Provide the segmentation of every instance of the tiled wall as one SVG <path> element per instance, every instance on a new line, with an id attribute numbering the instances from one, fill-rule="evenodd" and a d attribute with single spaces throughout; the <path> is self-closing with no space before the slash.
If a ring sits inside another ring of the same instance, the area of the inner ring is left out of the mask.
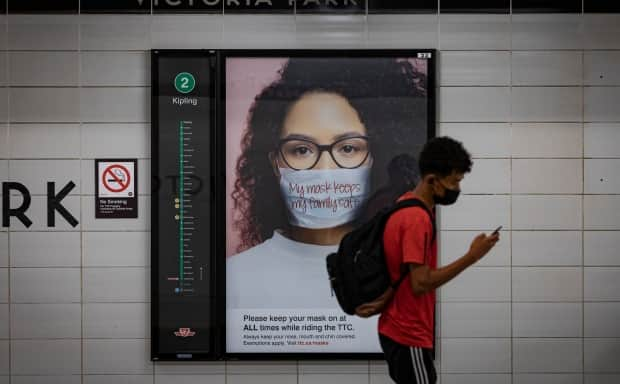
<path id="1" fill-rule="evenodd" d="M 29 229 L 16 220 L 0 231 L 0 384 L 78 383 L 97 384 L 195 383 L 260 384 L 380 384 L 389 382 L 383 362 L 256 362 L 153 364 L 149 359 L 149 206 L 149 177 L 141 176 L 140 217 L 136 220 L 94 220 L 93 159 L 99 157 L 138 157 L 139 174 L 150 175 L 149 48 L 440 48 L 438 113 L 439 132 L 462 140 L 476 158 L 458 204 L 441 212 L 441 261 L 446 264 L 464 252 L 475 233 L 504 225 L 502 241 L 491 254 L 440 291 L 440 353 L 437 362 L 442 384 L 466 383 L 515 384 L 559 383 L 612 384 L 620 381 L 620 16 L 589 14 L 451 15 L 288 16 L 156 15 L 12 15 L 0 17 L 0 179 L 23 182 L 33 194 Z M 55 229 L 46 227 L 45 195 L 48 179 L 61 187 L 70 179 L 78 185 L 63 202 L 81 223 L 74 228 L 58 217 Z"/>

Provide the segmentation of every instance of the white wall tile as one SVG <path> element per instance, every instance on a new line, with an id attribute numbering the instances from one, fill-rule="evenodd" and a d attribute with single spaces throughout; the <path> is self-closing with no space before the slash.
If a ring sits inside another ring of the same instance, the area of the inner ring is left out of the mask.
<path id="1" fill-rule="evenodd" d="M 442 372 L 451 373 L 473 373 L 477 372 L 492 373 L 503 373 L 510 372 L 511 362 L 510 339 L 442 339 L 441 343 L 442 353 Z"/>
<path id="2" fill-rule="evenodd" d="M 514 372 L 522 373 L 531 372 L 551 373 L 552 372 L 564 373 L 573 372 L 580 372 L 583 356 L 583 350 L 582 339 L 513 339 L 513 352 Z"/>
<path id="3" fill-rule="evenodd" d="M 79 223 L 74 227 L 57 211 L 54 214 L 54 226 L 51 226 L 52 223 L 48 223 L 47 210 L 47 196 L 31 196 L 31 204 L 25 214 L 33 223 L 27 228 L 17 217 L 10 217 L 10 229 L 18 231 L 35 231 L 46 230 L 53 231 L 80 230 L 80 199 L 73 190 L 70 194 L 61 200 L 61 203 L 66 209 Z M 23 200 L 21 194 L 11 196 L 11 207 L 14 208 L 21 206 Z M 60 192 L 61 187 L 56 185 L 55 193 Z"/>
<path id="4" fill-rule="evenodd" d="M 620 157 L 620 124 L 606 123 L 598 124 L 584 124 L 584 156 L 593 158 L 600 157 Z"/>
<path id="5" fill-rule="evenodd" d="M 510 193 L 510 159 L 474 159 L 471 173 L 467 174 L 461 184 L 461 190 L 463 194 L 505 194 Z"/>
<path id="6" fill-rule="evenodd" d="M 10 371 L 10 345 L 8 340 L 0 340 L 0 375 L 8 375 Z M 8 379 L 7 382 L 8 384 Z"/>
<path id="7" fill-rule="evenodd" d="M 8 124 L 0 124 L 0 158 L 8 158 L 9 153 L 8 142 L 9 139 L 8 134 Z M 5 102 L 4 108 L 6 109 L 6 104 Z"/>
<path id="8" fill-rule="evenodd" d="M 134 122 L 138 123 L 150 121 L 150 88 L 80 88 L 80 117 L 83 122 L 115 122 L 130 123 Z"/>
<path id="9" fill-rule="evenodd" d="M 6 232 L 0 232 L 0 268 L 8 267 L 9 263 L 9 250 L 8 233 Z"/>
<path id="10" fill-rule="evenodd" d="M 578 87 L 513 87 L 511 94 L 511 107 L 512 121 L 517 122 L 578 122 L 582 121 L 582 88 Z"/>
<path id="11" fill-rule="evenodd" d="M 82 232 L 84 265 L 86 267 L 140 267 L 150 265 L 150 233 L 146 232 Z"/>
<path id="12" fill-rule="evenodd" d="M 137 164 L 137 187 L 138 195 L 150 195 L 151 191 L 151 169 L 150 167 L 151 163 L 150 159 L 138 159 Z M 82 195 L 95 195 L 95 178 L 97 177 L 95 171 L 95 161 L 94 160 L 82 160 L 81 165 L 81 177 L 83 181 L 81 192 Z M 133 174 L 133 180 L 136 181 L 136 174 Z M 104 158 L 109 158 L 108 156 L 104 156 Z"/>
<path id="13" fill-rule="evenodd" d="M 8 120 L 8 106 L 9 108 L 8 99 L 8 88 L 0 88 L 0 121 L 5 122 Z"/>
<path id="14" fill-rule="evenodd" d="M 78 122 L 80 117 L 79 112 L 79 93 L 77 88 L 10 88 L 10 102 L 9 109 L 11 122 Z M 85 102 L 94 102 L 97 100 L 82 100 Z"/>
<path id="15" fill-rule="evenodd" d="M 620 338 L 620 327 L 617 326 L 620 324 L 620 303 L 616 302 L 605 302 L 589 303 L 587 301 L 584 305 L 584 337 L 598 337 L 602 338 L 606 337 L 613 338 L 611 337 Z"/>
<path id="16" fill-rule="evenodd" d="M 70 15 L 11 15 L 8 19 L 8 46 L 10 50 L 41 50 L 46 51 L 55 50 L 74 51 L 78 50 L 78 26 L 77 22 L 78 18 Z"/>
<path id="17" fill-rule="evenodd" d="M 620 374 L 602 374 L 595 373 L 591 374 L 584 374 L 584 384 L 617 384 L 620 380 Z"/>
<path id="18" fill-rule="evenodd" d="M 227 373 L 230 375 L 246 375 L 259 376 L 275 374 L 281 375 L 290 374 L 296 374 L 298 371 L 298 363 L 289 361 L 290 362 L 281 361 L 259 362 L 240 361 L 236 362 L 227 362 Z"/>
<path id="19" fill-rule="evenodd" d="M 481 51 L 466 51 L 462 52 L 458 51 L 445 51 L 441 52 L 439 74 L 438 72 L 440 86 L 475 86 L 510 85 L 511 74 L 510 59 L 510 52 L 504 51 L 491 52 Z"/>
<path id="20" fill-rule="evenodd" d="M 495 301 L 509 301 L 511 296 L 510 277 L 510 272 L 509 268 L 499 267 L 474 267 L 468 269 L 463 272 L 448 284 L 444 285 L 440 290 L 441 300 L 447 302 L 451 302 L 455 301 L 459 302 L 468 301 L 484 302 Z"/>
<path id="21" fill-rule="evenodd" d="M 582 85 L 582 53 L 577 51 L 545 51 L 541 52 L 531 51 L 527 52 L 513 52 L 511 56 L 512 58 L 512 85 L 526 85 Z"/>
<path id="22" fill-rule="evenodd" d="M 512 196 L 512 224 L 514 229 L 526 230 L 541 229 L 574 230 L 582 228 L 582 200 L 581 196 Z"/>
<path id="23" fill-rule="evenodd" d="M 458 201 L 455 205 L 441 208 L 439 213 L 440 221 L 440 226 L 442 230 L 493 230 L 500 225 L 503 225 L 505 230 L 510 229 L 510 198 L 507 196 L 478 196 L 467 195 L 459 197 Z"/>
<path id="24" fill-rule="evenodd" d="M 80 268 L 13 268 L 11 271 L 11 303 L 80 303 Z M 49 288 L 54 286 L 54 290 Z"/>
<path id="25" fill-rule="evenodd" d="M 223 32 L 224 16 L 220 15 L 153 15 L 151 21 L 151 30 L 150 34 L 152 42 L 152 47 L 157 49 L 206 48 L 213 49 L 220 48 L 224 48 L 223 41 Z"/>
<path id="26" fill-rule="evenodd" d="M 517 338 L 536 337 L 581 337 L 583 324 L 582 320 L 583 311 L 581 303 L 512 303 L 512 312 L 513 328 L 512 335 Z"/>
<path id="27" fill-rule="evenodd" d="M 510 88 L 506 87 L 442 87 L 440 93 L 439 108 L 439 117 L 441 122 L 505 122 L 509 121 L 510 111 Z"/>
<path id="28" fill-rule="evenodd" d="M 511 134 L 510 125 L 506 123 L 441 123 L 438 135 L 442 135 L 449 136 L 457 140 L 462 142 L 467 151 L 475 158 L 493 157 L 495 158 L 510 157 L 511 149 Z"/>
<path id="29" fill-rule="evenodd" d="M 563 157 L 578 158 L 582 156 L 583 140 L 582 125 L 579 123 L 514 123 L 511 130 L 512 146 L 512 156 L 517 158 L 524 157 L 548 158 L 559 157 Z"/>
<path id="30" fill-rule="evenodd" d="M 620 111 L 618 110 L 616 100 L 620 99 L 620 87 L 584 87 L 584 121 L 589 122 L 620 122 Z"/>
<path id="31" fill-rule="evenodd" d="M 85 338 L 114 338 L 119 339 L 123 338 L 144 339 L 150 337 L 150 306 L 145 303 L 94 303 L 83 305 L 83 325 Z"/>
<path id="32" fill-rule="evenodd" d="M 439 261 L 439 265 L 446 265 L 463 256 L 468 251 L 473 240 L 482 231 L 442 231 L 439 238 L 440 242 Z M 476 266 L 510 266 L 510 249 L 511 239 L 510 232 L 502 232 L 500 234 L 500 240 L 491 251 L 476 263 Z"/>
<path id="33" fill-rule="evenodd" d="M 0 303 L 8 303 L 9 301 L 9 279 L 8 268 L 0 268 Z"/>
<path id="34" fill-rule="evenodd" d="M 81 261 L 80 232 L 12 232 L 10 236 L 11 267 L 80 267 Z"/>
<path id="35" fill-rule="evenodd" d="M 130 157 L 145 158 L 150 156 L 150 135 L 151 129 L 150 124 L 117 124 L 84 124 L 82 127 L 82 157 L 87 158 L 116 157 Z M 119 141 L 117 137 L 121 137 L 124 139 Z"/>
<path id="36" fill-rule="evenodd" d="M 620 268 L 616 267 L 584 267 L 584 299 L 594 301 L 620 301 Z"/>
<path id="37" fill-rule="evenodd" d="M 620 159 L 587 159 L 583 161 L 585 166 L 584 175 L 585 179 L 584 192 L 586 193 L 603 194 L 607 193 L 611 194 L 620 192 Z"/>
<path id="38" fill-rule="evenodd" d="M 142 339 L 134 340 L 91 340 L 85 339 L 83 345 L 83 350 L 84 361 L 83 372 L 86 374 L 147 374 L 152 373 L 153 367 L 149 358 L 150 342 Z"/>
<path id="39" fill-rule="evenodd" d="M 16 375 L 67 375 L 80 374 L 81 368 L 81 340 L 14 340 L 11 344 L 11 374 Z"/>
<path id="40" fill-rule="evenodd" d="M 582 269 L 577 267 L 512 267 L 512 274 L 513 302 L 546 302 L 550 301 L 559 302 L 576 302 L 582 300 L 583 285 L 582 276 Z"/>
<path id="41" fill-rule="evenodd" d="M 582 384 L 582 374 L 552 373 L 548 373 L 546 374 L 518 374 L 514 375 L 514 384 Z"/>
<path id="42" fill-rule="evenodd" d="M 145 231 L 150 229 L 150 196 L 138 196 L 138 219 L 95 219 L 95 207 L 94 196 L 82 196 L 83 222 L 83 226 L 85 230 L 92 231 L 104 230 L 117 231 Z"/>
<path id="43" fill-rule="evenodd" d="M 155 362 L 155 375 L 221 375 L 226 373 L 229 362 L 217 361 L 213 362 L 182 362 L 178 363 L 174 362 Z"/>
<path id="44" fill-rule="evenodd" d="M 328 381 L 333 381 L 338 383 L 347 384 L 356 384 L 367 380 L 368 376 L 367 374 L 354 374 L 348 373 L 350 374 L 299 374 L 299 384 L 320 384 L 324 383 Z"/>
<path id="45" fill-rule="evenodd" d="M 2 49 L 0 51 L 0 86 L 4 86 L 8 85 L 8 53 Z M 0 32 L 0 40 L 4 40 L 6 34 L 4 32 L 5 25 L 0 24 L 0 28 L 3 30 Z M 5 43 L 2 41 L 0 41 L 0 47 Z"/>
<path id="46" fill-rule="evenodd" d="M 510 374 L 442 374 L 440 383 L 445 384 L 512 384 L 512 378 Z"/>
<path id="47" fill-rule="evenodd" d="M 152 374 L 146 375 L 116 375 L 102 374 L 100 375 L 84 375 L 84 379 L 83 384 L 154 384 L 154 377 Z"/>
<path id="48" fill-rule="evenodd" d="M 511 337 L 510 303 L 441 303 L 441 338 L 500 338 Z"/>
<path id="49" fill-rule="evenodd" d="M 295 16 L 291 14 L 289 15 L 223 15 L 223 46 L 227 48 L 250 48 L 254 49 L 275 48 L 295 48 L 296 41 L 295 36 L 296 27 L 295 22 Z M 204 47 L 204 42 L 200 42 L 200 47 Z M 186 24 L 185 16 L 182 24 Z"/>
<path id="50" fill-rule="evenodd" d="M 80 155 L 80 126 L 77 124 L 12 124 L 10 127 L 10 143 L 9 147 L 12 158 L 78 158 Z"/>
<path id="51" fill-rule="evenodd" d="M 53 376 L 49 375 L 43 376 L 12 376 L 11 379 L 12 384 L 81 384 L 81 375 L 75 374 L 76 375 Z"/>
<path id="52" fill-rule="evenodd" d="M 10 320 L 9 311 L 9 304 L 0 304 L 0 339 L 8 339 L 9 337 L 9 318 Z"/>
<path id="53" fill-rule="evenodd" d="M 554 194 L 577 194 L 582 192 L 583 184 L 583 168 L 581 159 L 514 159 L 512 162 L 512 192 L 518 194 L 535 194 L 539 193 Z"/>
<path id="54" fill-rule="evenodd" d="M 47 182 L 54 182 L 56 190 L 58 191 L 65 187 L 70 181 L 76 184 L 71 193 L 80 194 L 80 164 L 79 160 L 12 160 L 9 166 L 10 180 L 24 184 L 33 195 L 43 195 L 47 196 Z"/>
<path id="55" fill-rule="evenodd" d="M 620 85 L 620 52 L 614 51 L 584 51 L 584 84 L 589 85 L 598 85 L 602 86 L 615 85 Z"/>
<path id="56" fill-rule="evenodd" d="M 298 372 L 303 375 L 311 375 L 328 373 L 331 374 L 355 374 L 360 372 L 360 370 L 367 370 L 368 366 L 366 362 L 360 361 L 337 361 L 320 360 L 316 361 L 301 361 L 298 365 Z"/>
<path id="57" fill-rule="evenodd" d="M 210 384 L 226 384 L 226 377 L 223 375 L 159 375 L 155 375 L 155 384 L 201 384 L 207 382 Z"/>
<path id="58" fill-rule="evenodd" d="M 620 247 L 620 237 L 616 231 L 584 231 L 584 264 L 591 266 L 620 266 L 620 258 L 617 251 Z"/>
<path id="59" fill-rule="evenodd" d="M 584 198 L 584 223 L 585 229 L 620 229 L 620 216 L 618 213 L 620 209 L 620 195 L 586 195 Z"/>
<path id="60" fill-rule="evenodd" d="M 584 371 L 590 373 L 617 373 L 620 365 L 620 340 L 616 339 L 584 339 Z"/>
<path id="61" fill-rule="evenodd" d="M 516 266 L 582 266 L 582 231 L 514 231 L 512 234 L 512 264 Z"/>
<path id="62" fill-rule="evenodd" d="M 83 272 L 83 302 L 148 302 L 150 299 L 150 276 L 150 269 L 142 268 L 85 268 Z"/>
<path id="63" fill-rule="evenodd" d="M 79 70 L 78 65 L 78 52 L 11 52 L 9 55 L 9 78 L 12 86 L 77 86 Z"/>
<path id="64" fill-rule="evenodd" d="M 451 15 L 447 14 L 440 16 L 440 48 L 443 50 L 506 50 L 510 49 L 510 15 Z"/>
<path id="65" fill-rule="evenodd" d="M 620 17 L 616 14 L 586 14 L 583 16 L 584 22 L 584 37 L 585 49 L 616 49 L 620 48 L 620 42 L 617 37 L 620 32 Z"/>
<path id="66" fill-rule="evenodd" d="M 368 33 L 366 43 L 368 48 L 407 48 L 412 47 L 437 48 L 438 44 L 438 30 L 437 25 L 438 17 L 434 15 L 403 15 L 371 14 L 367 16 L 367 25 Z"/>
<path id="67" fill-rule="evenodd" d="M 365 33 L 365 16 L 357 15 L 296 15 L 295 19 L 296 25 L 296 38 L 295 47 L 300 48 L 360 48 L 364 47 L 365 41 L 364 37 Z"/>
<path id="68" fill-rule="evenodd" d="M 273 375 L 275 374 L 255 375 L 244 375 L 228 375 L 226 380 L 227 384 L 290 384 L 298 382 L 298 376 L 295 374 L 281 374 Z"/>
<path id="69" fill-rule="evenodd" d="M 146 50 L 151 48 L 150 29 L 151 15 L 124 15 L 119 17 L 118 15 L 80 15 L 80 50 L 115 50 L 119 51 L 130 50 Z"/>
<path id="70" fill-rule="evenodd" d="M 81 319 L 81 310 L 79 302 L 74 304 L 12 304 L 11 309 L 11 335 L 12 339 L 55 338 L 61 339 L 75 338 L 80 339 L 82 326 Z"/>
<path id="71" fill-rule="evenodd" d="M 150 55 L 146 52 L 82 52 L 80 57 L 81 75 L 81 82 L 82 86 L 149 86 L 151 81 L 150 78 Z"/>
<path id="72" fill-rule="evenodd" d="M 551 49 L 555 50 L 568 49 L 580 49 L 583 45 L 582 26 L 581 15 L 573 14 L 512 14 L 512 50 L 534 50 Z"/>

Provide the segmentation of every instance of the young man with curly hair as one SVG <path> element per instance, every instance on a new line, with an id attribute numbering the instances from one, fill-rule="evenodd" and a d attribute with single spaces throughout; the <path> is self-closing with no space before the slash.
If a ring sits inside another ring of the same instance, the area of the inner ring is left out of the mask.
<path id="1" fill-rule="evenodd" d="M 408 270 L 408 277 L 398 287 L 393 298 L 381 315 L 378 326 L 380 342 L 388 365 L 390 377 L 398 384 L 436 384 L 437 376 L 433 363 L 434 349 L 435 299 L 435 290 L 455 277 L 490 251 L 499 239 L 499 233 L 495 232 L 491 235 L 481 234 L 474 238 L 469 250 L 465 255 L 450 264 L 437 268 L 437 241 L 434 227 L 435 205 L 450 205 L 456 202 L 460 191 L 460 184 L 465 174 L 471 171 L 472 162 L 470 155 L 459 142 L 447 137 L 439 137 L 430 140 L 421 151 L 419 162 L 421 179 L 412 191 L 407 192 L 398 199 L 420 199 L 429 211 L 419 207 L 404 208 L 393 214 L 386 223 L 383 239 L 386 259 L 392 280 L 396 282 L 403 272 Z"/>

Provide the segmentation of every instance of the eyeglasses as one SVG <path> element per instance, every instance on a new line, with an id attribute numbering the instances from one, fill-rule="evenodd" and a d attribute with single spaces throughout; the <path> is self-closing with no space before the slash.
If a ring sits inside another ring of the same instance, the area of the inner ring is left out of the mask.
<path id="1" fill-rule="evenodd" d="M 327 151 L 335 163 L 341 168 L 345 168 L 350 169 L 359 167 L 364 163 L 369 154 L 369 148 L 368 137 L 364 136 L 356 136 L 340 139 L 329 145 L 320 145 L 309 140 L 304 139 L 292 138 L 281 140 L 278 146 L 278 150 L 285 163 L 291 168 L 295 170 L 307 170 L 313 168 L 318 162 L 323 152 Z"/>

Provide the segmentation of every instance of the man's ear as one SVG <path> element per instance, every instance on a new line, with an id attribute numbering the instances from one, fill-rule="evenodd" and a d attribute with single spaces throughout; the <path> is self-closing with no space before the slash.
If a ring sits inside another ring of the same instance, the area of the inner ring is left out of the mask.
<path id="1" fill-rule="evenodd" d="M 437 179 L 437 177 L 436 175 L 431 173 L 426 175 L 422 178 L 423 182 L 429 185 L 433 186 L 435 183 Z"/>
<path id="2" fill-rule="evenodd" d="M 277 155 L 273 152 L 269 152 L 268 157 L 270 163 L 272 167 L 273 173 L 274 171 L 275 176 L 279 178 L 280 176 L 279 168 L 277 162 Z"/>

